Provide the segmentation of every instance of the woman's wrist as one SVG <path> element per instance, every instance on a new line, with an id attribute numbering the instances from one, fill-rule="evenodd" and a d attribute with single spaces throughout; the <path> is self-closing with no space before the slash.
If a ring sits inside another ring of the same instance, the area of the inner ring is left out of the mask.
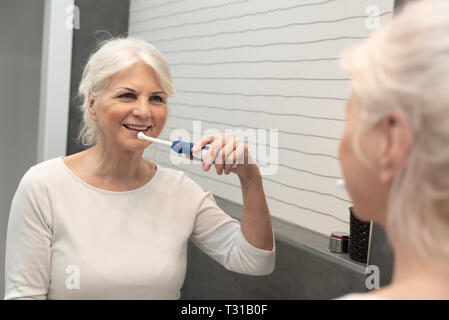
<path id="1" fill-rule="evenodd" d="M 257 165 L 255 164 L 248 164 L 250 165 L 246 165 L 249 167 L 245 174 L 243 175 L 238 174 L 239 179 L 241 184 L 250 185 L 254 184 L 258 184 L 262 182 L 262 177 L 259 169 Z"/>

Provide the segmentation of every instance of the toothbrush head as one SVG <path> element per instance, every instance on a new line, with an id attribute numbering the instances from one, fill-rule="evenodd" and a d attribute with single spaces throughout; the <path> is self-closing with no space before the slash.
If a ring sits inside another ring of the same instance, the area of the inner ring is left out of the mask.
<path id="1" fill-rule="evenodd" d="M 141 140 L 149 141 L 149 142 L 161 144 L 169 146 L 173 145 L 172 144 L 172 142 L 156 138 L 150 136 L 146 136 L 143 132 L 139 132 L 137 135 L 137 138 Z"/>
<path id="2" fill-rule="evenodd" d="M 342 179 L 338 179 L 336 182 L 336 186 L 341 189 L 344 189 L 345 187 L 345 181 Z"/>

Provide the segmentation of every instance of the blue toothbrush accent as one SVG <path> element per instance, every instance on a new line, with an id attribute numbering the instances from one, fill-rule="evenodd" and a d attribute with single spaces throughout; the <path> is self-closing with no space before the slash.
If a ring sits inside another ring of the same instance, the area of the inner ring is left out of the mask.
<path id="1" fill-rule="evenodd" d="M 171 149 L 175 152 L 179 154 L 185 154 L 195 158 L 191 150 L 193 148 L 194 144 L 195 143 L 191 143 L 182 141 L 173 141 L 172 146 L 171 144 Z M 204 146 L 202 150 L 208 150 L 209 148 L 209 146 Z"/>

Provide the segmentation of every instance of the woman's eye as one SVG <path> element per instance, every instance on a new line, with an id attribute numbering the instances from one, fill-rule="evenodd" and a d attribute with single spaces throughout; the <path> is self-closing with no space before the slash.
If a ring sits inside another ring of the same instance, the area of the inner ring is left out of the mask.
<path id="1" fill-rule="evenodd" d="M 162 97 L 158 96 L 151 96 L 150 99 L 151 102 L 155 104 L 163 104 L 164 102 Z"/>
<path id="2" fill-rule="evenodd" d="M 119 98 L 130 99 L 134 98 L 134 95 L 131 93 L 126 93 L 121 95 L 120 94 Z"/>

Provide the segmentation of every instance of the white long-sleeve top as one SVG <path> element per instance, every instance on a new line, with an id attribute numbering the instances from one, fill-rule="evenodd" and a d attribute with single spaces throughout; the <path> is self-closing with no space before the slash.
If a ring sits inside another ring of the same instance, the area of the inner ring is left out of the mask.
<path id="1" fill-rule="evenodd" d="M 203 251 L 229 270 L 250 275 L 265 275 L 274 271 L 275 249 L 269 251 L 256 248 L 246 241 L 241 231 L 239 222 L 228 215 L 217 206 L 212 194 L 204 190 L 181 172 L 159 166 L 153 178 L 145 185 L 137 189 L 121 192 L 109 191 L 97 188 L 80 179 L 67 167 L 62 158 L 58 157 L 38 164 L 30 168 L 22 178 L 12 201 L 7 234 L 5 280 L 5 299 L 29 298 L 38 299 L 178 299 L 186 275 L 187 247 L 189 238 Z"/>

